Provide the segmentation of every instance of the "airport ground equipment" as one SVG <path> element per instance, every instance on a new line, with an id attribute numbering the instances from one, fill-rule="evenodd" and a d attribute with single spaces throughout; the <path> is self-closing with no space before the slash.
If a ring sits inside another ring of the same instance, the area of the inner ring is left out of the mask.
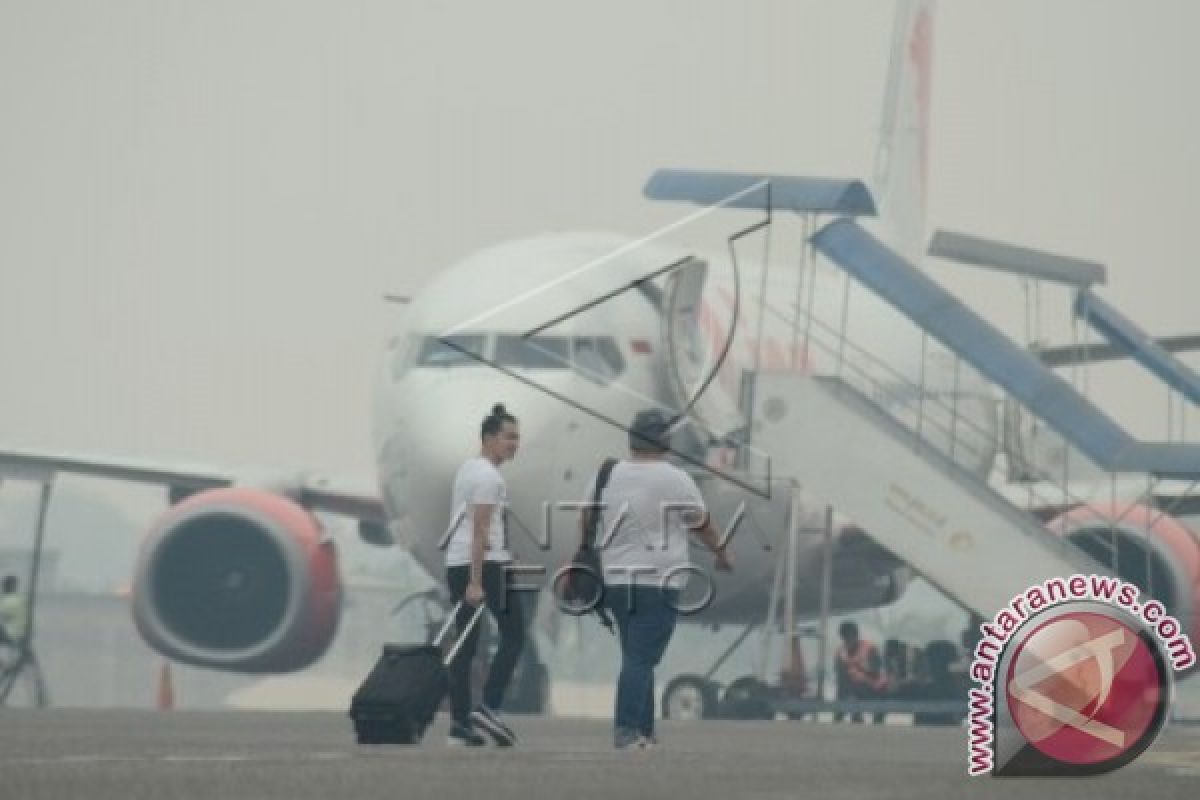
<path id="1" fill-rule="evenodd" d="M 1021 346 L 840 210 L 815 203 L 772 204 L 774 197 L 797 199 L 802 180 L 763 176 L 687 175 L 674 172 L 671 192 L 659 191 L 657 199 L 714 204 L 714 196 L 757 179 L 769 184 L 738 207 L 764 210 L 768 227 L 773 209 L 799 212 L 810 237 L 800 264 L 811 288 L 818 254 L 845 273 L 846 292 L 867 290 L 884 301 L 920 343 L 920 375 L 903 374 L 882 356 L 847 336 L 849 302 L 842 303 L 842 319 L 817 319 L 812 304 L 760 296 L 760 312 L 787 320 L 806 356 L 803 369 L 758 370 L 742 379 L 750 383 L 746 444 L 769 454 L 771 480 L 786 476 L 849 519 L 963 607 L 988 620 L 1023 589 L 1051 578 L 1076 574 L 1113 574 L 1137 583 L 1145 594 L 1161 599 L 1187 632 L 1200 631 L 1200 576 L 1189 571 L 1199 544 L 1172 516 L 1195 501 L 1200 474 L 1200 445 L 1183 441 L 1140 441 L 1028 348 Z M 1011 272 L 1038 269 L 1037 279 L 1074 283 L 1080 288 L 1076 311 L 1115 347 L 1137 360 L 1194 405 L 1200 390 L 1195 374 L 1090 291 L 1106 275 L 1099 265 L 961 237 L 942 244 L 944 252 L 982 264 L 990 260 Z M 1009 455 L 993 423 L 1008 404 L 1053 433 L 1070 456 L 1057 471 L 1042 469 L 1027 477 L 1027 486 L 1052 487 L 1059 495 L 1019 501 L 1013 486 L 996 483 L 997 455 Z M 925 367 L 935 360 L 952 367 L 953 383 L 936 387 L 926 380 Z M 1068 467 L 1077 461 L 1094 467 L 1086 495 Z M 997 412 L 969 415 L 967 403 L 982 403 Z M 839 216 L 817 231 L 820 214 Z M 1112 487 L 1101 503 L 1096 487 Z"/>
<path id="2" fill-rule="evenodd" d="M 27 601 L 25 605 L 26 619 L 23 637 L 8 647 L 0 647 L 0 706 L 21 704 L 41 708 L 50 705 L 49 692 L 33 646 L 36 620 L 36 609 L 47 518 L 56 473 L 41 468 L 8 466 L 0 469 L 0 482 L 17 480 L 35 483 L 39 488 L 39 500 L 28 575 L 24 585 Z"/>

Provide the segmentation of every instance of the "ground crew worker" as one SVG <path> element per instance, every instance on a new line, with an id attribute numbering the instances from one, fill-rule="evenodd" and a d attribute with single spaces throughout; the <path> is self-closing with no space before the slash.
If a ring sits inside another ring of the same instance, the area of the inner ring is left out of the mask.
<path id="1" fill-rule="evenodd" d="M 839 633 L 842 643 L 836 652 L 835 661 L 837 681 L 837 701 L 860 701 L 881 699 L 886 683 L 886 677 L 883 672 L 882 658 L 876 645 L 860 637 L 857 623 L 848 620 L 839 625 Z M 861 713 L 855 712 L 850 716 L 853 722 L 861 722 Z M 834 719 L 839 722 L 846 715 L 840 710 L 835 712 Z M 875 713 L 874 718 L 876 723 L 882 722 L 883 713 Z"/>
<path id="2" fill-rule="evenodd" d="M 24 640 L 27 624 L 27 609 L 23 595 L 19 592 L 19 582 L 16 576 L 10 575 L 4 577 L 0 591 L 0 645 L 7 645 L 15 649 Z"/>

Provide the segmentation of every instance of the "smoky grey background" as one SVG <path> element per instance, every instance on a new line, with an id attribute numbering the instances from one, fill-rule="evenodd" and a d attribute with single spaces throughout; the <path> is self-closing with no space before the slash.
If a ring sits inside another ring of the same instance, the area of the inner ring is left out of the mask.
<path id="1" fill-rule="evenodd" d="M 305 466 L 332 473 L 370 474 L 370 393 L 383 342 L 401 326 L 403 311 L 380 296 L 415 291 L 436 272 L 483 246 L 546 231 L 601 229 L 640 235 L 676 218 L 681 209 L 650 204 L 639 196 L 645 177 L 660 165 L 870 177 L 888 56 L 893 6 L 878 2 L 513 2 L 495 5 L 454 2 L 4 2 L 0 7 L 0 443 L 242 465 Z M 1200 176 L 1195 3 L 1025 0 L 1003 3 L 941 2 L 935 21 L 929 223 L 1104 261 L 1111 277 L 1101 293 L 1159 335 L 1195 330 L 1194 189 Z M 1104 407 L 1141 436 L 1165 436 L 1166 393 L 1134 367 L 1093 369 L 1091 388 Z M 932 264 L 932 270 L 1012 331 L 1020 330 L 1023 299 L 1017 281 Z M 1046 292 L 1046 338 L 1068 340 L 1066 292 Z"/>

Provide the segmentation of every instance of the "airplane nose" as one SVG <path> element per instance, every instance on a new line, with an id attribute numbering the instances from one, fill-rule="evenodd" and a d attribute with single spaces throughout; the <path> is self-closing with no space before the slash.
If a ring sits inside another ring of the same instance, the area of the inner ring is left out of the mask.
<path id="1" fill-rule="evenodd" d="M 429 390 L 421 393 L 408 415 L 407 421 L 410 433 L 409 458 L 415 468 L 423 472 L 441 474 L 456 469 L 459 464 L 479 449 L 479 427 L 486 412 L 481 412 L 479 403 L 465 386 L 457 387 L 451 386 L 443 389 Z"/>
<path id="2" fill-rule="evenodd" d="M 442 556 L 435 546 L 448 519 L 452 487 L 455 474 L 462 462 L 479 452 L 479 427 L 490 405 L 484 406 L 477 398 L 483 396 L 467 379 L 435 375 L 415 379 L 411 376 L 396 386 L 392 397 L 391 430 L 380 454 L 381 481 L 396 525 L 393 530 L 398 540 L 429 569 L 440 566 Z"/>
<path id="3" fill-rule="evenodd" d="M 471 369 L 469 374 L 448 374 L 417 388 L 404 399 L 407 407 L 403 413 L 410 440 L 407 457 L 412 471 L 441 476 L 448 482 L 461 463 L 479 451 L 481 424 L 496 403 L 503 403 L 507 411 L 517 418 L 520 435 L 515 461 L 518 465 L 531 449 L 541 449 L 551 444 L 544 439 L 558 407 L 561 416 L 562 402 L 549 395 L 496 372 Z M 447 371 L 467 373 L 467 369 Z"/>

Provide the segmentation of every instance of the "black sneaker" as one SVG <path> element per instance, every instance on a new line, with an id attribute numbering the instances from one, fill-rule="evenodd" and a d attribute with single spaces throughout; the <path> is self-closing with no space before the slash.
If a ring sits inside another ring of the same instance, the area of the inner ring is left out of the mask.
<path id="1" fill-rule="evenodd" d="M 516 745 L 518 740 L 514 731 L 500 719 L 496 712 L 483 705 L 479 705 L 471 714 L 472 722 L 491 736 L 497 746 L 504 747 L 510 747 Z"/>
<path id="2" fill-rule="evenodd" d="M 486 746 L 486 741 L 482 735 L 469 724 L 454 722 L 452 724 L 447 737 L 447 744 L 451 746 L 474 747 L 481 747 Z"/>

